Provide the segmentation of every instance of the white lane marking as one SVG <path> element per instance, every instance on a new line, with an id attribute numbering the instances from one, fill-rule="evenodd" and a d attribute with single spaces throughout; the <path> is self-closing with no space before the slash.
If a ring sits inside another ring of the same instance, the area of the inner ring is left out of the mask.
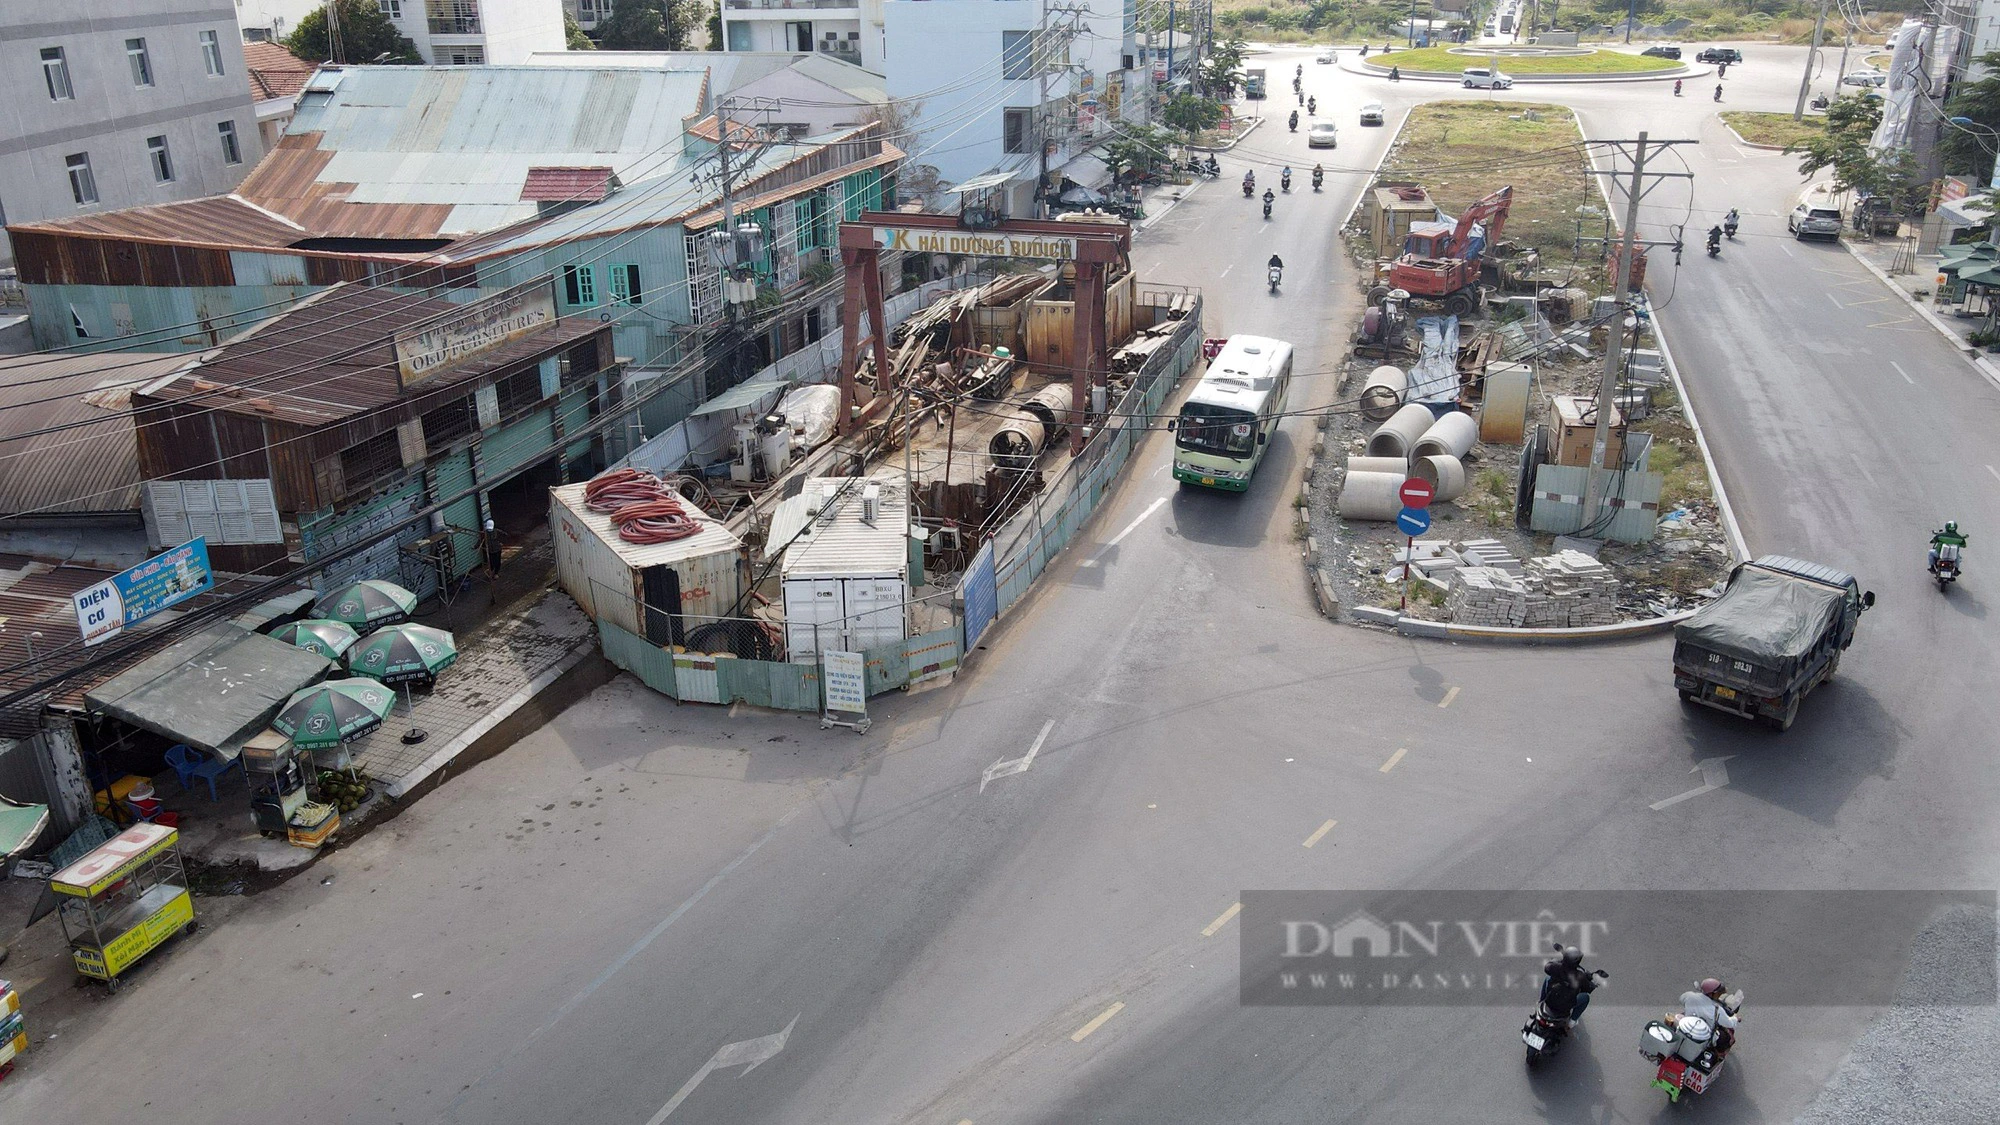
<path id="1" fill-rule="evenodd" d="M 746 1067 L 738 1077 L 744 1076 L 781 1052 L 800 1017 L 796 1015 L 785 1028 L 777 1033 L 754 1039 L 727 1044 L 717 1049 L 711 1057 L 649 1121 L 646 1125 L 661 1125 L 713 1070 L 740 1065 Z"/>
<path id="2" fill-rule="evenodd" d="M 1785 253 L 1788 258 L 1795 256 L 1791 250 L 1791 249 L 1779 243 L 1779 247 L 1783 253 Z"/>
<path id="3" fill-rule="evenodd" d="M 1386 773 L 1391 771 L 1403 758 L 1407 753 L 1407 748 L 1399 747 L 1380 768 L 1378 772 Z"/>
<path id="4" fill-rule="evenodd" d="M 983 772 L 980 788 L 982 792 L 987 785 L 995 779 L 1022 773 L 1029 769 L 1055 724 L 1055 719 L 1049 719 L 1043 726 L 1026 754 L 1016 759 L 997 761 Z"/>
<path id="5" fill-rule="evenodd" d="M 1100 550 L 1089 559 L 1079 565 L 1083 567 L 1092 567 L 1098 564 L 1103 553 L 1115 547 L 1147 518 L 1167 503 L 1167 498 L 1163 497 L 1157 499 L 1116 535 L 1106 542 Z"/>
<path id="6" fill-rule="evenodd" d="M 1988 472 L 1996 478 L 1996 480 L 2000 480 L 2000 470 L 1996 470 L 1994 466 L 1990 464 L 1985 466 Z"/>
<path id="7" fill-rule="evenodd" d="M 1441 701 L 1437 705 L 1439 709 L 1448 708 L 1458 695 L 1460 691 L 1459 687 L 1454 684 L 1448 691 Z"/>
<path id="8" fill-rule="evenodd" d="M 1916 381 L 1897 363 L 1890 360 L 1890 365 L 1908 382 L 1913 386 Z"/>
<path id="9" fill-rule="evenodd" d="M 1233 268 L 1233 264 L 1225 268 L 1218 277 L 1218 281 L 1221 277 L 1226 277 Z"/>
<path id="10" fill-rule="evenodd" d="M 1678 795 L 1654 803 L 1648 807 L 1655 811 L 1659 811 L 1708 792 L 1727 786 L 1728 776 L 1724 763 L 1734 755 L 1702 759 L 1690 772 L 1703 775 L 1704 783 L 1698 787 Z"/>
<path id="11" fill-rule="evenodd" d="M 1123 1002 L 1116 1002 L 1070 1036 L 1073 1042 L 1080 1042 L 1102 1026 L 1126 1006 Z"/>
<path id="12" fill-rule="evenodd" d="M 1307 838 L 1303 842 L 1302 846 L 1308 849 L 1312 848 L 1326 836 L 1337 824 L 1336 820 L 1330 819 L 1325 822 Z"/>
<path id="13" fill-rule="evenodd" d="M 1204 937 L 1211 937 L 1229 923 L 1241 910 L 1242 904 L 1237 902 L 1227 909 L 1200 933 Z"/>
<path id="14" fill-rule="evenodd" d="M 1845 306 L 1841 305 L 1832 293 L 1824 293 L 1836 309 L 1844 309 Z"/>
<path id="15" fill-rule="evenodd" d="M 1877 482 L 1863 460 L 1856 453 L 1851 457 L 1862 474 L 1868 481 L 1872 488 Z"/>

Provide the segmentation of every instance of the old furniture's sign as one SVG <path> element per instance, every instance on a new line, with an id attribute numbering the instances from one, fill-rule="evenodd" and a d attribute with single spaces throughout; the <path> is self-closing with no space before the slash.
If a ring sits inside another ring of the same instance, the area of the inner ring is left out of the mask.
<path id="1" fill-rule="evenodd" d="M 397 334 L 394 340 L 400 385 L 405 391 L 466 359 L 492 349 L 555 322 L 557 318 L 552 278 L 543 278 L 514 287 L 432 321 Z"/>
<path id="2" fill-rule="evenodd" d="M 875 244 L 882 249 L 930 253 L 962 254 L 989 257 L 1006 257 L 1064 262 L 1076 260 L 1078 242 L 1073 238 L 1038 235 L 1020 235 L 996 232 L 978 232 L 878 226 L 873 229 Z"/>

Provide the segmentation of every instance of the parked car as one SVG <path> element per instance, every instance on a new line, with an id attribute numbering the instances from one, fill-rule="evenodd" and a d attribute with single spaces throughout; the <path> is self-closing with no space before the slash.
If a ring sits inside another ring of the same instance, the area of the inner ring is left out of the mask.
<path id="1" fill-rule="evenodd" d="M 1359 123 L 1364 126 L 1373 125 L 1379 126 L 1384 124 L 1385 118 L 1385 111 L 1383 105 L 1378 102 L 1371 102 L 1363 105 L 1359 113 Z"/>
<path id="2" fill-rule="evenodd" d="M 1310 126 L 1308 133 L 1308 143 L 1310 148 L 1330 147 L 1337 147 L 1337 128 L 1332 122 L 1316 122 Z"/>
<path id="3" fill-rule="evenodd" d="M 1836 241 L 1842 236 L 1842 215 L 1838 199 L 1815 187 L 1802 195 L 1787 220 L 1787 228 L 1799 241 L 1811 237 L 1821 237 Z"/>
<path id="4" fill-rule="evenodd" d="M 1465 88 L 1504 90 L 1511 88 L 1513 79 L 1497 69 L 1481 67 L 1465 68 L 1462 73 L 1462 83 Z"/>
<path id="5" fill-rule="evenodd" d="M 1682 48 L 1678 46 L 1656 45 L 1645 49 L 1641 52 L 1642 56 L 1654 57 L 1666 59 L 1677 60 L 1682 59 Z"/>
<path id="6" fill-rule="evenodd" d="M 1721 63 L 1738 64 L 1744 61 L 1740 50 L 1732 48 L 1712 47 L 1700 51 L 1696 56 L 1696 61 L 1703 63 Z"/>
<path id="7" fill-rule="evenodd" d="M 1841 80 L 1842 85 L 1867 88 L 1879 88 L 1886 85 L 1887 74 L 1877 71 L 1862 71 L 1846 75 Z"/>
<path id="8" fill-rule="evenodd" d="M 1331 49 L 1326 49 L 1318 53 L 1315 60 L 1317 64 L 1333 64 L 1336 60 L 1335 55 L 1335 51 Z"/>

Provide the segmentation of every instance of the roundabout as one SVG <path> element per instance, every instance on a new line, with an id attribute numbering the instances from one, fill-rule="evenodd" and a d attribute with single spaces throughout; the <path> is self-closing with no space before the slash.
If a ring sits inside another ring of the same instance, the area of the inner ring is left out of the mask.
<path id="1" fill-rule="evenodd" d="M 1469 44 L 1398 50 L 1356 59 L 1362 72 L 1385 76 L 1391 67 L 1397 68 L 1401 77 L 1416 79 L 1456 79 L 1465 68 L 1496 62 L 1508 76 L 1525 81 L 1581 81 L 1651 79 L 1689 76 L 1701 72 L 1675 60 L 1599 48 L 1506 44 L 1492 46 Z"/>

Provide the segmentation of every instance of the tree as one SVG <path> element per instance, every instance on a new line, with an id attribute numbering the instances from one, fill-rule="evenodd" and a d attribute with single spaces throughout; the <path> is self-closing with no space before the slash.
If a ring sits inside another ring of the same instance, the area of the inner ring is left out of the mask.
<path id="1" fill-rule="evenodd" d="M 315 9 L 299 20 L 292 34 L 284 39 L 283 44 L 290 52 L 304 60 L 365 64 L 377 62 L 407 64 L 421 63 L 422 59 L 412 41 L 403 35 L 383 12 L 376 0 L 328 0 L 328 4 Z M 327 7 L 335 8 L 340 43 L 337 53 L 331 41 L 327 18 Z"/>
<path id="2" fill-rule="evenodd" d="M 1800 174 L 1810 177 L 1830 168 L 1833 172 L 1832 190 L 1888 200 L 1896 214 L 1914 214 L 1920 209 L 1927 192 L 1912 155 L 1906 150 L 1872 151 L 1869 143 L 1883 115 L 1880 102 L 1860 95 L 1836 98 L 1827 108 L 1825 134 L 1787 147 L 1785 152 L 1801 156 Z"/>
<path id="3" fill-rule="evenodd" d="M 1190 134 L 1213 128 L 1221 121 L 1224 106 L 1218 101 L 1190 94 L 1178 94 L 1168 101 L 1162 113 L 1162 121 L 1166 126 Z"/>
<path id="4" fill-rule="evenodd" d="M 1210 49 L 1206 58 L 1201 62 L 1198 72 L 1199 88 L 1213 96 L 1226 97 L 1242 79 L 1242 68 L 1248 53 L 1248 46 L 1241 37 L 1232 37 Z"/>
<path id="5" fill-rule="evenodd" d="M 611 15 L 599 25 L 600 44 L 604 49 L 619 50 L 673 51 L 687 50 L 696 30 L 701 27 L 708 12 L 701 0 L 617 0 Z"/>
<path id="6" fill-rule="evenodd" d="M 567 50 L 574 51 L 587 51 L 597 49 L 595 44 L 584 32 L 573 17 L 565 11 L 563 18 Z"/>
<path id="7" fill-rule="evenodd" d="M 1148 125 L 1124 127 L 1123 136 L 1104 146 L 1105 162 L 1110 171 L 1116 174 L 1129 170 L 1145 173 L 1156 165 L 1170 161 L 1168 149 L 1176 140 L 1168 130 Z"/>
<path id="8" fill-rule="evenodd" d="M 1948 104 L 1947 118 L 1968 118 L 1971 124 L 1947 123 L 1939 147 L 1946 171 L 1955 174 L 1972 174 L 1982 179 L 1990 177 L 1994 165 L 1996 148 L 2000 148 L 2000 52 L 1990 52 L 1978 58 L 1968 72 L 1984 76 L 1962 84 Z"/>

